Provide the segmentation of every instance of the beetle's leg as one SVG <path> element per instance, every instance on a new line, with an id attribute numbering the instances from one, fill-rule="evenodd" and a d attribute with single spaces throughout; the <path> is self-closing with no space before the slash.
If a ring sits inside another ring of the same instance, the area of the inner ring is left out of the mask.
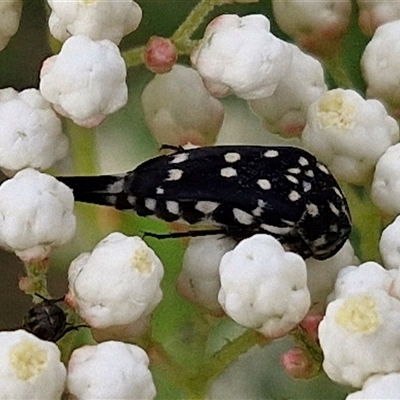
<path id="1" fill-rule="evenodd" d="M 36 292 L 33 294 L 43 300 L 43 302 L 51 303 L 52 304 L 62 301 L 64 301 L 65 296 L 62 297 L 57 299 L 48 299 L 40 294 Z"/>
<path id="2" fill-rule="evenodd" d="M 163 234 L 156 233 L 150 232 L 144 232 L 143 237 L 153 237 L 159 239 L 170 239 L 174 238 L 193 237 L 198 237 L 212 235 L 227 235 L 228 231 L 225 229 L 206 229 L 204 230 L 192 230 L 181 232 L 174 232 Z"/>
<path id="3" fill-rule="evenodd" d="M 160 153 L 163 150 L 171 150 L 178 153 L 184 151 L 184 148 L 181 146 L 177 146 L 166 144 L 162 144 L 159 149 Z"/>
<path id="4" fill-rule="evenodd" d="M 82 325 L 78 325 L 74 326 L 73 325 L 66 327 L 62 333 L 57 337 L 55 341 L 57 341 L 64 337 L 67 333 L 71 331 L 80 329 L 81 328 L 91 328 L 87 325 L 83 324 Z"/>

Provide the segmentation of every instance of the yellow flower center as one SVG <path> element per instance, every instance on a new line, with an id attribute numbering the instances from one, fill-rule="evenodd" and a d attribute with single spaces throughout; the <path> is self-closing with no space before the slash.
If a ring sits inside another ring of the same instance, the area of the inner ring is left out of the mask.
<path id="1" fill-rule="evenodd" d="M 354 333 L 372 334 L 378 329 L 382 322 L 378 311 L 377 310 L 375 299 L 372 296 L 366 295 L 348 298 L 338 310 L 335 319 L 336 323 L 345 329 L 349 332 Z"/>
<path id="2" fill-rule="evenodd" d="M 145 248 L 141 248 L 137 250 L 136 250 L 132 257 L 132 266 L 136 268 L 142 273 L 150 273 L 152 270 L 152 261 L 148 252 Z"/>
<path id="3" fill-rule="evenodd" d="M 26 381 L 42 373 L 42 371 L 46 368 L 47 362 L 47 351 L 31 341 L 25 340 L 13 346 L 9 353 L 9 362 L 14 372 L 18 379 Z"/>
<path id="4" fill-rule="evenodd" d="M 356 111 L 355 105 L 351 102 L 345 99 L 341 93 L 334 91 L 325 94 L 320 100 L 318 104 L 318 115 L 321 126 L 324 129 L 333 127 L 344 130 L 351 129 L 354 124 L 354 118 Z"/>

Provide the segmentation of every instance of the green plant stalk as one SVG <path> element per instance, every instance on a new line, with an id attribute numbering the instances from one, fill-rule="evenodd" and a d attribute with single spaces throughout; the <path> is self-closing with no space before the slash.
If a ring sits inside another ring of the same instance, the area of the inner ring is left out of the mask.
<path id="1" fill-rule="evenodd" d="M 272 340 L 265 337 L 263 335 L 252 329 L 248 329 L 244 333 L 232 340 L 230 340 L 205 363 L 202 368 L 202 375 L 208 381 L 213 380 L 225 370 L 242 355 L 255 346 L 259 346 L 263 347 L 270 344 Z"/>
<path id="2" fill-rule="evenodd" d="M 305 330 L 298 325 L 290 334 L 297 344 L 298 344 L 302 347 L 307 350 L 307 351 L 318 366 L 318 370 L 322 368 L 323 354 L 321 348 L 316 341 L 312 340 L 308 334 L 304 331 Z"/>
<path id="3" fill-rule="evenodd" d="M 369 189 L 366 187 L 357 186 L 349 184 L 343 184 L 342 187 L 348 201 L 352 217 L 354 230 L 358 240 L 354 240 L 356 253 L 358 255 L 362 262 L 369 261 L 373 261 L 380 262 L 381 260 L 379 249 L 379 245 L 380 237 L 384 224 L 380 216 L 379 211 L 376 206 L 372 202 Z"/>
<path id="4" fill-rule="evenodd" d="M 144 59 L 143 56 L 144 51 L 145 47 L 143 46 L 139 46 L 123 52 L 122 56 L 126 64 L 127 68 L 129 68 L 143 64 Z"/>
<path id="5" fill-rule="evenodd" d="M 66 130 L 69 134 L 70 146 L 70 151 L 73 161 L 74 173 L 79 174 L 95 175 L 97 171 L 97 160 L 93 130 L 84 128 L 77 125 L 68 119 L 65 120 Z"/>
<path id="6" fill-rule="evenodd" d="M 325 66 L 328 70 L 335 82 L 337 86 L 343 89 L 350 89 L 356 87 L 350 76 L 347 72 L 345 67 L 343 63 L 343 59 L 340 52 L 333 52 L 333 54 L 329 57 L 324 58 L 323 62 Z"/>
<path id="7" fill-rule="evenodd" d="M 177 363 L 168 355 L 160 344 L 154 342 L 148 346 L 147 350 L 154 365 L 161 368 L 173 382 L 188 393 L 188 399 L 203 399 L 207 398 L 207 392 L 210 384 L 242 355 L 255 346 L 264 346 L 272 342 L 253 330 L 249 329 L 233 340 L 229 340 L 220 350 L 215 353 L 199 368 L 195 370 L 188 368 Z"/>
<path id="8" fill-rule="evenodd" d="M 190 38 L 207 16 L 215 7 L 227 3 L 223 0 L 201 0 L 192 10 L 185 20 L 176 31 L 171 38 L 171 39 L 177 48 L 179 53 L 184 54 L 189 54 L 193 48 L 195 43 L 189 39 Z"/>
<path id="9" fill-rule="evenodd" d="M 226 0 L 201 0 L 192 10 L 185 20 L 175 32 L 170 39 L 174 44 L 179 54 L 184 55 L 190 54 L 197 42 L 190 39 L 192 35 L 197 29 L 211 11 L 217 6 L 224 4 L 226 4 Z M 128 68 L 143 64 L 143 55 L 145 46 L 139 46 L 122 53 L 122 55 Z"/>
<path id="10" fill-rule="evenodd" d="M 51 298 L 50 297 L 47 287 L 47 272 L 49 267 L 49 263 L 48 258 L 40 262 L 24 263 L 26 274 L 31 283 L 31 287 L 26 292 L 26 294 L 33 295 L 36 293 L 38 293 L 47 298 Z M 34 297 L 34 301 L 39 302 L 42 300 Z"/>

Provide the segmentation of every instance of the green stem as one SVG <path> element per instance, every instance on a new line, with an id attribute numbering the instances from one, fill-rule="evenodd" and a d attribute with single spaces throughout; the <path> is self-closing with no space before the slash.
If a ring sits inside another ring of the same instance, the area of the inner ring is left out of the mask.
<path id="1" fill-rule="evenodd" d="M 49 267 L 49 263 L 48 258 L 40 262 L 30 263 L 24 263 L 27 277 L 30 281 L 30 286 L 26 293 L 27 294 L 33 295 L 34 293 L 38 293 L 47 298 L 51 298 L 50 297 L 47 287 L 47 272 Z"/>
<path id="2" fill-rule="evenodd" d="M 143 55 L 145 47 L 146 46 L 139 46 L 141 47 L 136 47 L 132 49 L 125 51 L 121 54 L 124 59 L 127 67 L 128 68 L 143 64 L 144 58 L 143 60 Z"/>
<path id="3" fill-rule="evenodd" d="M 176 31 L 171 38 L 178 50 L 182 54 L 187 54 L 191 51 L 195 44 L 196 43 L 190 40 L 190 39 L 193 34 L 200 25 L 211 11 L 217 6 L 227 3 L 223 0 L 201 0 L 192 10 L 185 20 Z"/>
<path id="4" fill-rule="evenodd" d="M 190 370 L 186 367 L 181 365 L 171 358 L 167 352 L 164 349 L 162 345 L 158 343 L 153 341 L 146 346 L 141 346 L 145 348 L 153 366 L 160 368 L 169 379 L 171 381 L 177 384 L 178 387 L 187 392 L 191 392 L 191 378 L 194 374 L 194 371 Z"/>
<path id="5" fill-rule="evenodd" d="M 72 157 L 74 168 L 74 172 L 77 174 L 83 174 L 94 175 L 97 171 L 97 161 L 95 147 L 94 134 L 92 130 L 80 127 L 67 119 L 66 122 L 66 129 L 69 133 L 70 145 L 70 152 Z"/>
<path id="6" fill-rule="evenodd" d="M 214 379 L 222 373 L 230 365 L 238 359 L 242 355 L 252 348 L 257 345 L 264 346 L 269 344 L 272 342 L 254 330 L 248 328 L 244 333 L 233 340 L 229 341 L 206 362 L 202 368 L 203 373 L 201 374 L 206 380 Z"/>
<path id="7" fill-rule="evenodd" d="M 185 20 L 175 32 L 170 39 L 174 44 L 179 54 L 190 54 L 190 53 L 197 42 L 190 39 L 194 32 L 204 20 L 207 15 L 217 6 L 225 3 L 225 0 L 201 0 L 192 10 Z M 122 55 L 128 68 L 139 65 L 143 63 L 143 54 L 146 46 L 140 46 L 124 52 Z"/>
<path id="8" fill-rule="evenodd" d="M 153 364 L 163 369 L 167 376 L 181 388 L 187 392 L 189 399 L 201 399 L 207 397 L 207 391 L 210 383 L 220 375 L 242 355 L 252 348 L 257 345 L 264 346 L 272 342 L 255 331 L 249 329 L 233 340 L 229 341 L 206 362 L 199 368 L 195 370 L 182 366 L 174 361 L 166 352 L 160 344 L 154 342 L 146 348 Z"/>
<path id="9" fill-rule="evenodd" d="M 379 243 L 381 232 L 384 226 L 384 223 L 380 216 L 379 211 L 372 201 L 368 187 L 357 186 L 348 184 L 344 184 L 342 187 L 346 195 L 352 215 L 353 225 L 353 229 L 352 238 L 356 249 L 358 249 L 358 255 L 362 262 L 372 260 L 380 262 Z"/>
<path id="10" fill-rule="evenodd" d="M 344 67 L 343 62 L 343 58 L 341 52 L 336 51 L 329 57 L 324 58 L 324 63 L 335 82 L 337 86 L 344 89 L 349 88 L 354 88 L 355 86 L 352 80 Z"/>
<path id="11" fill-rule="evenodd" d="M 323 355 L 321 347 L 299 326 L 295 330 L 291 332 L 290 336 L 291 335 L 297 344 L 306 349 L 313 359 L 318 365 L 318 369 L 320 370 L 323 359 Z"/>
<path id="12" fill-rule="evenodd" d="M 94 132 L 92 130 L 83 128 L 78 126 L 69 120 L 66 120 L 66 130 L 68 133 L 70 141 L 70 152 L 73 165 L 74 174 L 79 175 L 97 175 L 98 171 L 97 155 Z M 80 243 L 92 246 L 94 246 L 93 240 L 99 232 L 102 232 L 99 222 L 99 217 L 100 209 L 87 204 L 79 203 L 75 205 L 75 213 L 79 222 L 77 232 L 80 238 Z M 87 246 L 83 245 L 83 248 Z"/>

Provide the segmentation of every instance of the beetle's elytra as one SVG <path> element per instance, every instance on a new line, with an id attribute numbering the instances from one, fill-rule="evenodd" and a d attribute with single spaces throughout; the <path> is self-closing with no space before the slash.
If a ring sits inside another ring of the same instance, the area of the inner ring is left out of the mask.
<path id="1" fill-rule="evenodd" d="M 43 301 L 35 305 L 30 309 L 23 322 L 22 328 L 43 340 L 56 342 L 60 339 L 67 333 L 73 330 L 76 330 L 86 325 L 73 326 L 68 323 L 65 311 L 56 304 L 65 298 L 53 299 L 47 299 L 37 293 L 35 295 L 41 298 Z"/>
<path id="2" fill-rule="evenodd" d="M 158 156 L 143 163 L 132 171 L 121 175 L 90 177 L 63 177 L 59 179 L 73 189 L 75 200 L 104 205 L 110 205 L 123 210 L 132 210 L 141 216 L 154 216 L 169 222 L 178 221 L 194 224 L 201 223 L 212 226 L 215 230 L 193 231 L 186 233 L 178 233 L 172 236 L 194 235 L 222 233 L 239 240 L 257 233 L 267 233 L 277 238 L 287 250 L 294 251 L 306 258 L 311 256 L 317 259 L 325 259 L 335 254 L 347 239 L 351 230 L 351 218 L 347 202 L 337 182 L 325 166 L 303 149 L 285 146 L 270 147 L 260 146 L 216 146 L 185 150 L 179 149 L 171 154 Z"/>

